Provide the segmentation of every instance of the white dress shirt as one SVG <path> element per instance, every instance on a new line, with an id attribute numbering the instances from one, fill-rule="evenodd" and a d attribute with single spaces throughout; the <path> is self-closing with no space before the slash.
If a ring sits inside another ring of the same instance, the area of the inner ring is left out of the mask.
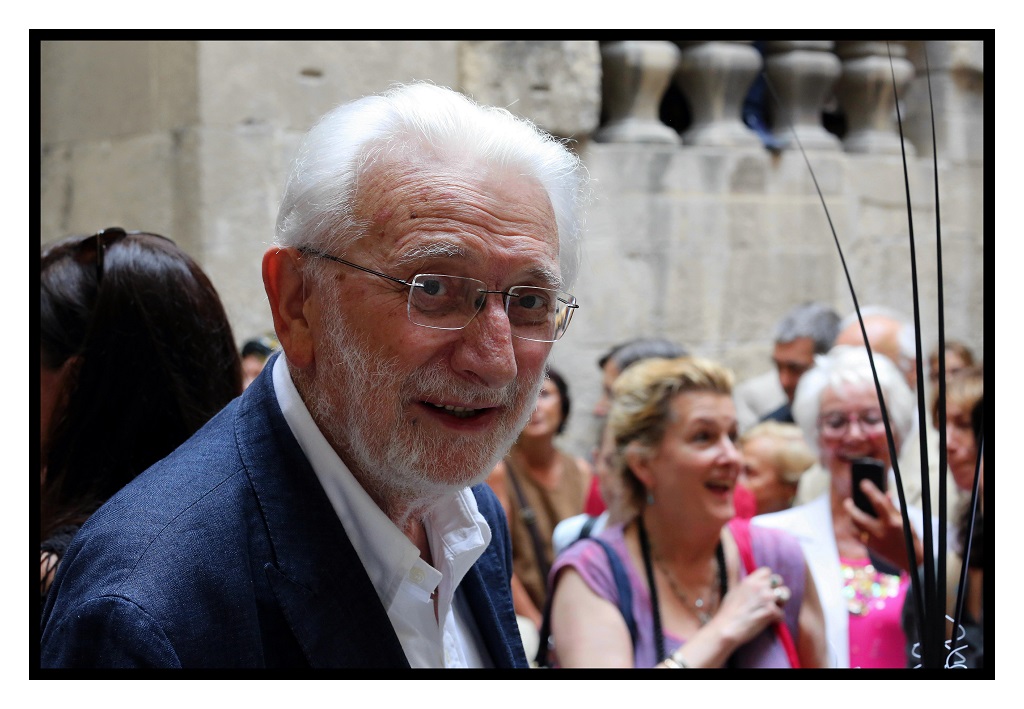
<path id="1" fill-rule="evenodd" d="M 412 668 L 488 667 L 493 666 L 462 593 L 456 594 L 458 585 L 492 539 L 489 526 L 478 510 L 475 497 L 468 488 L 437 504 L 423 521 L 435 567 L 423 561 L 416 546 L 376 505 L 321 433 L 294 386 L 283 354 L 276 361 L 272 374 L 276 397 L 291 431 L 319 479 L 383 605 Z M 431 597 L 437 589 L 437 619 Z"/>

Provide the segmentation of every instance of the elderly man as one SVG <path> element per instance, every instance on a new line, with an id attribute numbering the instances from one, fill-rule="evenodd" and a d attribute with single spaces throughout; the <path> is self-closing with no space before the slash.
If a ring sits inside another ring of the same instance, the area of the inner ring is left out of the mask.
<path id="1" fill-rule="evenodd" d="M 278 214 L 277 243 L 263 257 L 263 279 L 283 355 L 277 355 L 248 389 L 181 448 L 135 480 L 87 523 L 65 559 L 44 614 L 41 659 L 43 667 L 527 667 L 510 595 L 511 547 L 501 506 L 483 480 L 510 446 L 532 411 L 552 343 L 563 335 L 577 304 L 566 290 L 578 267 L 580 230 L 576 210 L 585 180 L 578 160 L 561 143 L 501 109 L 482 108 L 454 91 L 416 83 L 347 104 L 329 113 L 305 136 Z"/>
<path id="2" fill-rule="evenodd" d="M 883 355 L 896 364 L 912 392 L 916 393 L 917 381 L 916 339 L 913 323 L 895 311 L 882 306 L 869 305 L 860 308 L 861 316 L 873 353 Z M 928 447 L 929 495 L 931 514 L 939 515 L 939 436 L 934 427 L 928 424 L 928 413 L 924 422 L 918 421 L 915 408 L 914 426 L 905 441 L 897 460 L 906 499 L 909 505 L 921 507 L 923 494 L 920 426 L 924 424 Z M 819 468 L 813 468 L 800 479 L 795 505 L 807 502 L 821 495 L 828 487 L 828 476 Z M 839 323 L 839 331 L 834 344 L 864 347 L 864 337 L 857 314 L 853 311 Z M 947 488 L 946 508 L 947 520 L 952 520 L 959 497 L 959 493 L 951 474 L 947 471 Z M 895 489 L 894 476 L 890 481 L 890 488 Z"/>

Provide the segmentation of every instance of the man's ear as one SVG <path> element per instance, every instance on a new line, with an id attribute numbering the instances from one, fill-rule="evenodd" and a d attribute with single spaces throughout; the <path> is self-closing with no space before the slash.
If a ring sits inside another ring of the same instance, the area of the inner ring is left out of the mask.
<path id="1" fill-rule="evenodd" d="M 311 295 L 306 292 L 300 260 L 303 256 L 294 248 L 272 247 L 265 252 L 262 264 L 262 274 L 277 336 L 290 364 L 303 369 L 313 364 L 315 351 L 313 333 L 308 317 L 311 310 L 308 306 Z"/>

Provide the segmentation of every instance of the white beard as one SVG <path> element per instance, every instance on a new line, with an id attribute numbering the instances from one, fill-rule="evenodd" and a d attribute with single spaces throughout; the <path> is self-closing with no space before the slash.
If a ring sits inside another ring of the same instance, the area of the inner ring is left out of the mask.
<path id="1" fill-rule="evenodd" d="M 349 330 L 338 308 L 338 299 L 327 296 L 323 313 L 324 322 L 330 324 L 317 357 L 317 385 L 308 387 L 307 404 L 315 421 L 348 465 L 354 476 L 394 521 L 422 512 L 434 503 L 466 487 L 482 482 L 510 448 L 530 417 L 543 379 L 542 370 L 532 382 L 519 377 L 500 392 L 484 391 L 452 376 L 442 362 L 410 372 L 404 379 L 399 373 L 399 359 L 374 354 L 360 337 Z M 487 400 L 508 408 L 490 432 L 445 440 L 435 435 L 423 435 L 419 422 L 409 417 L 404 405 L 412 391 L 418 400 L 473 400 L 485 392 Z"/>

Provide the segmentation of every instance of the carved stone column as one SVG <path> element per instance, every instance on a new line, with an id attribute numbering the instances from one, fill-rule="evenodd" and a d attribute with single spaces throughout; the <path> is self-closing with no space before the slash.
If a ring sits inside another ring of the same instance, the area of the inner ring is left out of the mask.
<path id="1" fill-rule="evenodd" d="M 933 155 L 932 118 L 929 97 L 929 72 L 932 98 L 930 102 L 934 105 L 935 143 L 940 157 L 947 160 L 972 161 L 984 156 L 984 116 L 985 102 L 984 83 L 984 43 L 980 41 L 944 41 L 931 40 L 907 42 L 908 56 L 915 68 L 915 76 L 907 88 L 905 103 L 908 108 L 905 118 L 905 132 L 915 145 L 918 155 Z"/>
<path id="2" fill-rule="evenodd" d="M 681 57 L 675 79 L 677 85 L 686 97 L 691 111 L 692 123 L 682 137 L 684 144 L 729 147 L 756 147 L 761 145 L 760 138 L 742 122 L 742 104 L 747 93 L 761 68 L 762 62 L 760 54 L 751 42 L 723 41 L 706 42 L 680 42 Z"/>
<path id="3" fill-rule="evenodd" d="M 677 132 L 660 121 L 659 112 L 661 101 L 678 63 L 680 52 L 673 43 L 666 41 L 616 41 L 601 44 L 602 94 L 606 122 L 594 133 L 594 140 L 600 142 L 645 143 L 660 143 L 677 144 L 681 141 Z"/>
<path id="4" fill-rule="evenodd" d="M 765 71 L 774 92 L 769 92 L 774 136 L 789 149 L 798 149 L 794 132 L 803 148 L 810 150 L 840 150 L 842 145 L 837 137 L 825 129 L 822 122 L 823 107 L 841 73 L 841 62 L 832 52 L 835 43 L 830 41 L 772 41 L 765 44 Z"/>
<path id="5" fill-rule="evenodd" d="M 838 102 L 846 116 L 848 130 L 843 141 L 846 151 L 857 153 L 900 153 L 901 146 L 895 111 L 893 80 L 895 75 L 896 94 L 901 95 L 914 73 L 913 65 L 906 57 L 906 48 L 895 42 L 837 42 L 837 53 L 842 61 L 842 74 L 836 86 Z M 907 140 L 906 151 L 908 156 L 915 154 L 913 145 Z M 890 49 L 893 60 L 890 64 Z"/>

